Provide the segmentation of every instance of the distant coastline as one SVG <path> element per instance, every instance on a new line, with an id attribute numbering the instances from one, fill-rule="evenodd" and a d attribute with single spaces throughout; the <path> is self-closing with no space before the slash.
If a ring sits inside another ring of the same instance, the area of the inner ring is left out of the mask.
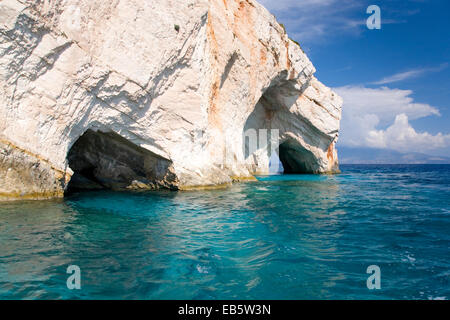
<path id="1" fill-rule="evenodd" d="M 450 164 L 450 157 L 440 156 L 434 156 L 421 153 L 403 153 L 398 151 L 386 149 L 364 148 L 338 147 L 339 156 L 341 165 L 364 164 L 403 164 L 407 165 L 422 164 Z"/>

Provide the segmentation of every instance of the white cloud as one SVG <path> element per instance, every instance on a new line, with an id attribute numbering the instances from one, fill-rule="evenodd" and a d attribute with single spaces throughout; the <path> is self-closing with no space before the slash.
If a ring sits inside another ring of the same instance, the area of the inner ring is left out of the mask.
<path id="1" fill-rule="evenodd" d="M 391 76 L 386 77 L 378 81 L 372 83 L 372 84 L 379 85 L 383 85 L 387 84 L 406 80 L 418 77 L 426 73 L 433 72 L 438 72 L 443 70 L 448 67 L 448 66 L 447 62 L 438 67 L 434 68 L 423 68 L 411 70 L 404 72 L 398 73 Z"/>
<path id="2" fill-rule="evenodd" d="M 405 72 L 395 74 L 391 76 L 386 77 L 378 81 L 371 83 L 377 85 L 382 85 L 405 80 L 417 77 L 421 75 L 425 72 L 422 68 L 417 70 L 412 70 Z"/>
<path id="3" fill-rule="evenodd" d="M 415 102 L 411 96 L 413 92 L 409 90 L 391 89 L 385 87 L 373 89 L 360 86 L 346 86 L 333 89 L 344 98 L 343 116 L 341 127 L 340 145 L 349 146 L 360 146 L 393 149 L 405 152 L 416 152 L 435 151 L 450 147 L 450 135 L 440 133 L 435 135 L 425 132 L 418 133 L 408 121 L 429 116 L 440 116 L 438 109 L 427 104 Z"/>
<path id="4" fill-rule="evenodd" d="M 375 115 L 379 120 L 381 125 L 385 125 L 394 120 L 396 115 L 404 113 L 411 119 L 416 119 L 425 117 L 431 115 L 440 115 L 438 109 L 427 104 L 420 103 L 416 103 L 411 96 L 414 93 L 410 90 L 392 89 L 386 87 L 376 88 L 368 88 L 361 86 L 345 86 L 334 89 L 344 98 L 345 104 L 344 113 L 350 113 L 356 115 Z"/>
<path id="5" fill-rule="evenodd" d="M 402 151 L 416 151 L 414 152 L 430 151 L 447 148 L 450 144 L 450 134 L 444 135 L 440 133 L 436 135 L 432 135 L 426 132 L 418 133 L 409 123 L 408 117 L 404 114 L 401 114 L 396 116 L 395 122 L 385 130 L 372 130 L 368 132 L 367 141 L 372 147 L 392 149 Z"/>

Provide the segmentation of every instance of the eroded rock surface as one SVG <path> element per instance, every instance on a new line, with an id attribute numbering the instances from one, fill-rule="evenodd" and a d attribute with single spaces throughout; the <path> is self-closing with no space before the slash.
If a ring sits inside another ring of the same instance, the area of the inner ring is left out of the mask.
<path id="1" fill-rule="evenodd" d="M 280 158 L 289 172 L 325 173 L 339 171 L 335 145 L 338 135 L 342 100 L 314 77 L 315 69 L 300 47 L 289 39 L 283 28 L 267 10 L 254 0 L 156 0 L 152 1 L 120 0 L 115 1 L 85 0 L 49 1 L 1 0 L 0 8 L 0 199 L 45 198 L 62 196 L 74 174 L 86 173 L 81 179 L 88 178 L 90 187 L 103 186 L 122 189 L 151 189 L 155 188 L 186 189 L 230 184 L 233 180 L 248 179 L 254 174 L 267 172 L 270 154 L 263 146 L 252 155 L 246 155 L 244 134 L 247 129 L 278 129 L 280 137 Z"/>

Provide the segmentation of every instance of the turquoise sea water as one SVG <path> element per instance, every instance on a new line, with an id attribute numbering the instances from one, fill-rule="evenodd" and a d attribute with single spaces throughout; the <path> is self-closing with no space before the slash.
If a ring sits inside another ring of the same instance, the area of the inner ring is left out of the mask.
<path id="1" fill-rule="evenodd" d="M 214 191 L 125 193 L 104 191 L 73 194 L 64 200 L 0 204 L 0 299 L 57 299 L 61 298 L 102 299 L 450 299 L 450 165 L 417 166 L 342 166 L 343 174 L 332 176 L 299 175 L 259 177 L 259 182 L 237 184 L 228 189 Z M 78 265 L 81 270 L 81 290 L 69 290 L 66 285 L 68 265 Z M 368 290 L 366 268 L 377 264 L 381 269 L 381 290 Z"/>

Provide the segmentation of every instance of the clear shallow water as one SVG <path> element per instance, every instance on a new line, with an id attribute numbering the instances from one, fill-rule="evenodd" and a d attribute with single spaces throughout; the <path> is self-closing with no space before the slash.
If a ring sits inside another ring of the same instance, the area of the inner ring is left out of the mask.
<path id="1" fill-rule="evenodd" d="M 430 166 L 342 166 L 343 174 L 334 176 L 317 176 L 307 175 L 259 177 L 259 182 L 237 184 L 226 190 L 187 192 L 114 193 L 106 191 L 74 194 L 64 200 L 0 204 L 0 298 L 54 299 L 65 298 L 98 299 L 450 299 L 450 166 Z M 81 269 L 82 290 L 71 291 L 66 288 L 66 267 L 77 264 Z M 381 290 L 369 291 L 366 286 L 366 267 L 376 264 L 381 268 Z"/>

